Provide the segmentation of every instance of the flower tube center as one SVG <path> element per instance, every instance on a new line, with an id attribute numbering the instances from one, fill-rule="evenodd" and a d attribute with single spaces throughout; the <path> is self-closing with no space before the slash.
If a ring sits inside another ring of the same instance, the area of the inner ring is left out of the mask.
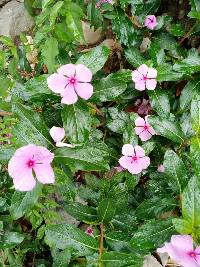
<path id="1" fill-rule="evenodd" d="M 33 160 L 29 160 L 27 163 L 28 168 L 33 168 L 35 164 L 35 161 Z"/>
<path id="2" fill-rule="evenodd" d="M 74 85 L 77 81 L 78 80 L 74 77 L 72 77 L 68 79 L 68 82 L 72 85 Z"/>
<path id="3" fill-rule="evenodd" d="M 148 79 L 147 76 L 145 76 L 142 78 L 146 81 Z"/>
<path id="4" fill-rule="evenodd" d="M 194 251 L 190 251 L 188 254 L 190 257 L 195 258 L 197 255 L 198 254 Z"/>
<path id="5" fill-rule="evenodd" d="M 149 127 L 146 123 L 144 126 L 144 130 L 148 130 L 149 128 Z"/>
<path id="6" fill-rule="evenodd" d="M 138 157 L 134 155 L 133 157 L 132 155 L 132 160 L 135 161 L 137 161 Z"/>

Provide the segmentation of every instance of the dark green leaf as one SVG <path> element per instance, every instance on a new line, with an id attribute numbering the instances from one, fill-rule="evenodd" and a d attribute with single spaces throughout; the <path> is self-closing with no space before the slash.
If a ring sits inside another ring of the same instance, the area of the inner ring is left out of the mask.
<path id="1" fill-rule="evenodd" d="M 200 133 L 200 97 L 199 95 L 194 98 L 193 99 L 191 105 L 191 119 L 192 127 L 195 132 L 196 135 L 199 135 Z"/>
<path id="2" fill-rule="evenodd" d="M 46 39 L 45 43 L 42 49 L 42 54 L 44 62 L 47 66 L 49 73 L 52 73 L 55 69 L 56 56 L 57 56 L 59 52 L 58 49 L 58 44 L 57 39 L 53 37 L 48 37 L 50 38 Z"/>
<path id="3" fill-rule="evenodd" d="M 107 223 L 111 221 L 115 214 L 115 210 L 116 210 L 114 201 L 110 199 L 103 199 L 99 204 L 97 211 L 98 217 L 101 222 L 105 222 Z"/>
<path id="4" fill-rule="evenodd" d="M 189 81 L 183 89 L 181 93 L 180 100 L 180 106 L 181 110 L 184 110 L 188 108 L 190 104 L 192 99 L 198 94 L 200 93 L 200 80 L 198 77 L 197 79 Z"/>
<path id="5" fill-rule="evenodd" d="M 0 243 L 0 248 L 4 249 L 8 248 L 11 249 L 15 247 L 21 243 L 22 243 L 24 239 L 24 235 L 20 233 L 16 232 L 5 232 L 2 236 L 2 232 L 1 234 Z"/>
<path id="6" fill-rule="evenodd" d="M 136 68 L 145 63 L 145 59 L 142 55 L 140 51 L 133 47 L 130 48 L 126 50 L 125 51 L 125 56 L 129 63 L 135 67 Z"/>
<path id="7" fill-rule="evenodd" d="M 151 105 L 155 110 L 158 114 L 159 116 L 167 118 L 170 114 L 170 104 L 168 95 L 166 91 L 162 89 L 157 89 L 150 91 L 149 89 L 148 95 L 150 96 L 151 104 Z"/>
<path id="8" fill-rule="evenodd" d="M 133 253 L 131 254 L 129 254 L 111 251 L 112 252 L 107 252 L 103 254 L 101 261 L 104 265 L 106 267 L 123 267 L 128 266 L 141 267 L 143 262 L 143 257 Z"/>

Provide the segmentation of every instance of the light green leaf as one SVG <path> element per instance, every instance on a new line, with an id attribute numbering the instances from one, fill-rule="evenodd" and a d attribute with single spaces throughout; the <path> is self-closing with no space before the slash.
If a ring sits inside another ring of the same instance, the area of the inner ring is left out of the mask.
<path id="1" fill-rule="evenodd" d="M 136 68 L 145 63 L 145 57 L 144 59 L 140 51 L 133 47 L 130 48 L 126 50 L 125 51 L 125 56 L 129 63 L 135 67 Z"/>
<path id="2" fill-rule="evenodd" d="M 199 135 L 200 133 L 200 95 L 196 96 L 192 101 L 191 106 L 191 119 L 192 127 L 195 132 L 196 135 Z"/>
<path id="3" fill-rule="evenodd" d="M 106 47 L 101 45 L 94 48 L 88 52 L 84 54 L 80 57 L 76 63 L 77 64 L 83 64 L 89 68 L 92 72 L 94 74 L 101 69 L 102 69 L 107 60 L 109 56 L 109 52 L 110 50 Z"/>
<path id="4" fill-rule="evenodd" d="M 54 24 L 59 11 L 63 5 L 65 3 L 62 1 L 58 1 L 58 2 L 54 4 L 55 5 L 51 8 L 50 19 L 49 17 L 50 21 L 50 25 L 52 26 Z"/>
<path id="5" fill-rule="evenodd" d="M 14 232 L 5 232 L 2 236 L 0 242 L 0 249 L 4 249 L 8 248 L 11 249 L 22 243 L 25 237 L 22 233 Z"/>
<path id="6" fill-rule="evenodd" d="M 42 54 L 44 62 L 47 66 L 49 73 L 52 73 L 55 69 L 56 57 L 58 54 L 59 53 L 58 48 L 58 44 L 57 39 L 53 37 L 48 37 L 50 38 L 47 38 L 44 45 L 42 49 Z"/>
<path id="7" fill-rule="evenodd" d="M 159 89 L 155 89 L 157 90 L 148 91 L 148 95 L 149 95 L 151 101 L 151 105 L 155 110 L 158 114 L 159 116 L 167 118 L 170 114 L 170 104 L 168 95 L 166 91 L 167 90 Z"/>
<path id="8" fill-rule="evenodd" d="M 180 100 L 180 106 L 181 110 L 185 111 L 189 106 L 193 98 L 200 93 L 200 80 L 198 77 L 197 79 L 189 81 L 183 89 L 181 93 Z"/>
<path id="9" fill-rule="evenodd" d="M 143 257 L 140 256 L 134 253 L 122 253 L 114 251 L 110 251 L 103 254 L 101 261 L 104 265 L 102 266 L 109 267 L 123 267 L 128 266 L 141 267 L 143 262 Z"/>
<path id="10" fill-rule="evenodd" d="M 114 201 L 110 199 L 103 199 L 99 204 L 97 211 L 97 214 L 100 221 L 103 222 L 107 223 L 111 221 L 115 214 L 115 210 L 116 210 Z"/>
<path id="11" fill-rule="evenodd" d="M 178 81 L 182 78 L 183 74 L 179 72 L 174 71 L 172 66 L 170 64 L 164 63 L 166 64 L 160 64 L 156 67 L 158 74 L 157 79 L 159 82 L 166 81 Z"/>

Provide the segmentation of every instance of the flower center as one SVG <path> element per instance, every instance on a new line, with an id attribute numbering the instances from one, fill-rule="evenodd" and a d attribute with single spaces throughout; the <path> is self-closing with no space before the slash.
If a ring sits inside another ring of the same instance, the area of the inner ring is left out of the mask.
<path id="1" fill-rule="evenodd" d="M 72 86 L 73 85 L 76 83 L 76 78 L 75 77 L 71 77 L 70 79 L 69 77 L 69 82 Z"/>
<path id="2" fill-rule="evenodd" d="M 132 160 L 135 161 L 137 161 L 138 157 L 136 156 L 132 156 Z"/>
<path id="3" fill-rule="evenodd" d="M 30 159 L 27 163 L 28 168 L 33 168 L 35 164 L 35 161 L 31 160 Z"/>
<path id="4" fill-rule="evenodd" d="M 142 78 L 146 81 L 148 79 L 147 76 L 145 76 Z"/>
<path id="5" fill-rule="evenodd" d="M 198 254 L 194 251 L 192 251 L 188 253 L 190 257 L 195 258 L 197 255 Z"/>
<path id="6" fill-rule="evenodd" d="M 90 228 L 88 229 L 87 230 L 88 235 L 89 234 L 93 234 L 93 230 L 94 229 Z"/>
<path id="7" fill-rule="evenodd" d="M 148 128 L 148 125 L 145 124 L 144 126 L 144 130 L 148 130 L 149 126 Z"/>

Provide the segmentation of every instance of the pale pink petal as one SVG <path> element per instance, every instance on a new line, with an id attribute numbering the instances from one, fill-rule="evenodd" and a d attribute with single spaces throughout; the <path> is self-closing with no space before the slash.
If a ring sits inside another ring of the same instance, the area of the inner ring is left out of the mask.
<path id="1" fill-rule="evenodd" d="M 142 147 L 141 147 L 137 145 L 134 147 L 135 151 L 137 157 L 144 157 L 145 156 L 145 152 Z"/>
<path id="2" fill-rule="evenodd" d="M 64 128 L 58 127 L 53 126 L 50 130 L 50 134 L 52 138 L 55 142 L 60 142 L 65 136 L 65 132 Z"/>
<path id="3" fill-rule="evenodd" d="M 37 146 L 33 144 L 29 144 L 27 145 L 17 149 L 15 152 L 14 156 L 21 157 L 30 157 L 30 154 L 34 154 L 35 150 L 37 147 Z"/>
<path id="4" fill-rule="evenodd" d="M 59 147 L 67 147 L 74 148 L 74 145 L 62 142 L 56 142 L 56 146 Z"/>
<path id="5" fill-rule="evenodd" d="M 33 168 L 36 175 L 37 180 L 43 184 L 47 184 L 56 182 L 55 181 L 55 178 L 53 170 L 50 164 L 35 164 L 37 165 L 33 167 L 35 168 Z"/>
<path id="6" fill-rule="evenodd" d="M 118 163 L 119 161 L 120 166 L 126 169 L 128 169 L 128 167 L 132 164 L 132 160 L 131 157 L 123 156 L 119 159 Z"/>
<path id="7" fill-rule="evenodd" d="M 143 118 L 139 117 L 137 117 L 135 121 L 135 125 L 138 126 L 144 126 L 145 124 L 145 120 Z"/>
<path id="8" fill-rule="evenodd" d="M 163 166 L 162 164 L 158 166 L 157 171 L 163 173 L 165 170 L 164 164 Z"/>
<path id="9" fill-rule="evenodd" d="M 142 172 L 142 167 L 137 161 L 133 161 L 132 164 L 131 163 L 128 167 L 128 171 L 133 174 L 138 174 Z"/>
<path id="10" fill-rule="evenodd" d="M 152 136 L 153 135 L 146 130 L 142 131 L 139 135 L 139 136 L 141 140 L 141 141 L 145 141 L 149 140 Z"/>
<path id="11" fill-rule="evenodd" d="M 77 83 L 75 86 L 75 90 L 78 95 L 82 98 L 86 100 L 87 100 L 92 96 L 93 92 L 93 86 L 89 83 Z"/>
<path id="12" fill-rule="evenodd" d="M 133 70 L 135 71 L 132 71 L 132 80 L 135 82 L 137 82 L 143 79 L 143 75 L 137 70 Z"/>
<path id="13" fill-rule="evenodd" d="M 24 168 L 26 168 L 26 162 L 29 160 L 24 157 L 25 156 L 19 157 L 21 156 L 16 156 L 14 155 L 10 160 L 8 164 L 8 171 L 9 175 L 13 178 L 15 177 L 16 173 L 21 172 L 23 172 Z"/>
<path id="14" fill-rule="evenodd" d="M 156 26 L 157 24 L 157 20 L 155 16 L 153 15 L 148 15 L 145 20 L 145 26 L 149 29 L 153 30 Z"/>
<path id="15" fill-rule="evenodd" d="M 49 88 L 55 93 L 59 93 L 63 92 L 63 91 L 65 88 L 67 84 L 67 78 L 62 75 L 55 73 L 51 75 L 47 78 L 47 83 Z"/>
<path id="16" fill-rule="evenodd" d="M 144 91 L 145 89 L 145 81 L 143 80 L 141 80 L 135 83 L 135 89 L 136 89 L 140 91 Z"/>
<path id="17" fill-rule="evenodd" d="M 137 70 L 144 76 L 146 76 L 148 71 L 148 66 L 146 64 L 142 64 Z"/>
<path id="18" fill-rule="evenodd" d="M 200 246 L 198 246 L 197 248 L 196 246 L 195 252 L 200 255 Z"/>
<path id="19" fill-rule="evenodd" d="M 40 163 L 38 164 L 44 163 L 49 164 L 53 161 L 54 157 L 54 153 L 50 152 L 47 148 L 41 146 L 37 146 L 35 150 L 35 151 L 34 155 L 33 160 L 35 160 L 37 164 Z"/>
<path id="20" fill-rule="evenodd" d="M 62 97 L 61 103 L 63 104 L 67 104 L 68 105 L 76 103 L 78 99 L 78 97 L 73 87 L 72 86 L 68 85 L 66 89 L 62 95 L 63 99 Z"/>
<path id="21" fill-rule="evenodd" d="M 146 82 L 146 88 L 149 90 L 154 90 L 156 88 L 157 82 L 155 79 L 147 79 Z"/>
<path id="22" fill-rule="evenodd" d="M 171 240 L 171 244 L 176 247 L 185 251 L 189 251 L 193 250 L 193 240 L 191 236 L 189 235 L 172 235 Z"/>
<path id="23" fill-rule="evenodd" d="M 166 246 L 164 245 L 163 247 L 159 248 L 157 248 L 157 252 L 160 253 L 168 253 Z"/>
<path id="24" fill-rule="evenodd" d="M 147 78 L 156 78 L 157 76 L 157 70 L 154 68 L 150 68 L 148 69 Z"/>
<path id="25" fill-rule="evenodd" d="M 79 82 L 91 82 L 92 78 L 92 74 L 91 70 L 86 67 L 86 66 L 82 64 L 78 64 L 77 66 L 76 64 L 76 77 Z"/>
<path id="26" fill-rule="evenodd" d="M 75 74 L 75 65 L 73 64 L 68 64 L 61 66 L 57 71 L 58 73 L 64 75 L 68 77 L 73 77 Z"/>
<path id="27" fill-rule="evenodd" d="M 156 133 L 154 129 L 152 128 L 154 127 L 149 126 L 148 130 L 152 135 L 156 135 Z"/>
<path id="28" fill-rule="evenodd" d="M 196 258 L 197 262 L 199 265 L 200 267 L 200 255 L 197 255 Z M 200 251 L 198 249 L 198 252 L 195 248 L 195 251 L 199 254 Z"/>
<path id="29" fill-rule="evenodd" d="M 31 168 L 27 168 L 22 170 L 19 169 L 17 173 L 14 176 L 13 182 L 14 184 L 15 189 L 21 191 L 30 191 L 35 187 L 36 183 L 35 179 L 34 178 L 32 173 L 32 169 Z"/>
<path id="30" fill-rule="evenodd" d="M 144 131 L 144 127 L 135 127 L 135 131 L 136 135 L 140 135 L 142 131 L 143 132 Z"/>
<path id="31" fill-rule="evenodd" d="M 138 161 L 139 165 L 143 168 L 141 169 L 147 169 L 149 167 L 150 163 L 150 158 L 146 156 L 145 157 L 139 158 Z"/>
<path id="32" fill-rule="evenodd" d="M 125 144 L 124 146 L 123 144 L 122 150 L 122 154 L 125 156 L 133 156 L 134 154 L 134 149 L 132 145 L 130 144 Z"/>

